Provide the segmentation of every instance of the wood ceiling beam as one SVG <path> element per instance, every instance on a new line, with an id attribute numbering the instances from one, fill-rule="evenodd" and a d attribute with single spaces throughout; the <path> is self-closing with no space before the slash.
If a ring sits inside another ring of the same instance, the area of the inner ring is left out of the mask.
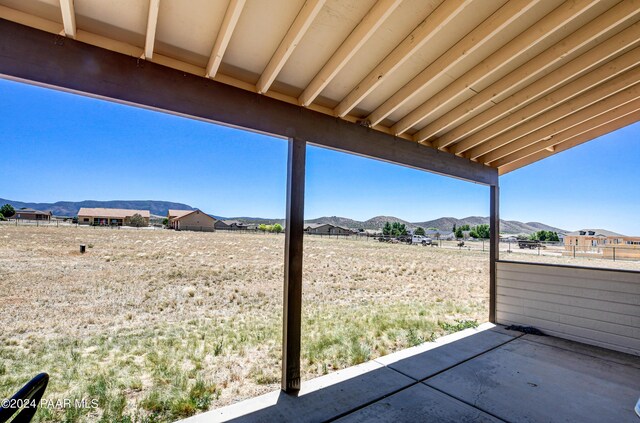
<path id="1" fill-rule="evenodd" d="M 459 134 L 450 130 L 466 120 L 483 107 L 494 104 L 496 98 L 510 93 L 550 72 L 554 65 L 562 61 L 568 55 L 587 45 L 609 31 L 636 19 L 640 12 L 640 0 L 627 0 L 618 4 L 526 63 L 508 74 L 423 128 L 414 136 L 414 140 L 420 142 L 428 141 L 433 146 L 440 149 L 446 147 L 459 140 L 464 134 Z M 431 140 L 437 134 L 444 134 L 437 139 Z"/>
<path id="2" fill-rule="evenodd" d="M 545 150 L 539 152 L 503 166 L 498 169 L 500 175 L 502 175 L 546 158 L 602 136 L 620 129 L 624 127 L 640 121 L 640 112 L 637 112 L 621 117 L 605 125 L 600 126 L 564 142 L 554 146 L 554 151 L 552 152 Z"/>
<path id="3" fill-rule="evenodd" d="M 1 5 L 0 6 L 0 18 L 23 25 L 31 27 L 54 34 L 60 34 L 64 29 L 60 27 L 60 23 L 39 17 Z"/>
<path id="4" fill-rule="evenodd" d="M 398 135 L 403 133 L 415 125 L 428 118 L 443 108 L 459 100 L 466 93 L 472 91 L 472 87 L 479 84 L 499 72 L 509 63 L 515 60 L 564 27 L 567 23 L 589 10 L 598 3 L 598 0 L 580 0 L 573 2 L 565 2 L 475 66 L 470 70 L 416 108 L 392 126 L 392 133 Z"/>
<path id="5" fill-rule="evenodd" d="M 469 157 L 476 157 L 487 152 L 496 147 L 493 138 L 563 103 L 616 76 L 621 74 L 634 67 L 640 62 L 640 46 L 614 59 L 531 103 L 509 114 L 503 113 L 504 117 L 476 132 L 449 148 L 449 152 L 460 154 L 469 150 Z M 504 110 L 514 109 L 525 101 L 523 98 L 536 98 L 536 93 L 548 91 L 547 87 L 553 87 L 558 85 L 555 81 L 563 79 L 564 68 L 557 71 L 540 80 L 513 96 L 475 117 L 483 117 L 488 111 L 490 116 L 494 116 L 493 109 Z M 595 61 L 597 65 L 598 57 L 608 52 L 606 48 L 599 46 L 591 50 L 587 56 L 598 56 L 593 58 L 587 57 L 588 61 L 578 60 L 588 66 Z M 575 60 L 566 65 L 572 65 L 568 73 L 574 73 L 580 68 L 572 64 Z M 640 38 L 635 42 L 640 44 Z M 485 119 L 491 119 L 488 115 Z M 501 107 L 504 102 L 505 107 Z"/>
<path id="6" fill-rule="evenodd" d="M 62 15 L 62 19 L 64 28 L 64 35 L 71 38 L 75 39 L 77 30 L 76 25 L 74 6 L 74 0 L 60 0 L 60 6 Z"/>
<path id="7" fill-rule="evenodd" d="M 217 73 L 223 57 L 231 38 L 246 2 L 246 0 L 230 0 L 229 4 L 227 8 L 219 31 L 214 44 L 205 72 L 205 76 L 212 79 Z"/>
<path id="8" fill-rule="evenodd" d="M 153 53 L 154 49 L 159 10 L 160 0 L 149 0 L 149 8 L 145 42 L 144 57 L 145 59 L 153 57 Z"/>
<path id="9" fill-rule="evenodd" d="M 567 130 L 585 121 L 593 118 L 636 99 L 639 96 L 640 88 L 637 84 L 567 116 L 511 142 L 479 158 L 478 161 L 484 163 L 494 162 L 497 160 L 538 142 L 549 140 L 556 134 Z"/>
<path id="10" fill-rule="evenodd" d="M 261 94 L 269 90 L 270 87 L 283 67 L 322 8 L 326 0 L 307 0 L 302 8 L 266 67 L 256 85 L 259 94 Z"/>
<path id="11" fill-rule="evenodd" d="M 334 110 L 335 115 L 339 117 L 345 116 L 369 94 L 393 73 L 420 48 L 439 34 L 442 29 L 453 19 L 457 16 L 470 4 L 472 0 L 448 0 L 441 4 L 424 20 L 380 63 L 342 100 Z"/>
<path id="12" fill-rule="evenodd" d="M 547 132 L 552 128 L 559 128 L 572 122 L 576 125 L 575 119 L 584 116 L 586 112 L 595 114 L 597 110 L 602 113 L 620 104 L 622 98 L 627 98 L 640 88 L 636 86 L 640 81 L 640 66 L 630 70 L 554 108 L 503 133 L 498 136 L 471 149 L 465 156 L 470 159 L 477 159 L 485 164 L 512 152 L 511 150 L 516 144 L 525 142 L 535 142 L 552 134 Z M 630 87 L 632 94 L 626 94 L 626 90 Z M 582 110 L 594 105 L 589 111 Z M 609 105 L 609 109 L 601 109 Z"/>
<path id="13" fill-rule="evenodd" d="M 577 125 L 565 130 L 546 137 L 540 141 L 518 150 L 491 163 L 491 167 L 501 167 L 513 162 L 520 160 L 526 157 L 544 150 L 552 152 L 555 151 L 555 146 L 563 142 L 630 114 L 640 111 L 640 97 L 636 99 L 593 117 Z"/>
<path id="14" fill-rule="evenodd" d="M 525 2 L 513 1 L 505 4 L 434 61 L 375 110 L 366 118 L 372 125 L 377 125 L 388 116 L 420 93 L 440 77 L 471 54 L 489 42 L 499 33 L 532 8 L 536 6 L 540 0 L 533 0 Z"/>
<path id="15" fill-rule="evenodd" d="M 378 1 L 350 34 L 318 73 L 308 85 L 299 98 L 299 104 L 305 107 L 309 106 L 340 71 L 393 12 L 401 4 L 402 0 L 378 0 Z"/>
<path id="16" fill-rule="evenodd" d="M 127 56 L 70 39 L 54 45 L 55 35 L 0 19 L 0 76 L 5 78 L 145 108 L 199 120 L 232 126 L 284 138 L 298 138 L 319 146 L 488 185 L 497 185 L 497 170 L 471 161 L 327 115 L 222 83 L 150 62 L 141 67 L 138 57 Z"/>

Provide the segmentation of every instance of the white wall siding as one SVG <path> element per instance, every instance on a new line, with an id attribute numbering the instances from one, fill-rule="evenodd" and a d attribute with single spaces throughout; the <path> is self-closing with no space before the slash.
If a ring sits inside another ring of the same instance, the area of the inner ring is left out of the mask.
<path id="1" fill-rule="evenodd" d="M 512 324 L 534 326 L 547 334 L 629 353 L 640 355 L 640 272 L 624 271 L 609 269 L 594 269 L 552 265 L 508 262 L 497 262 L 497 288 L 496 317 L 498 323 L 508 325 Z"/>

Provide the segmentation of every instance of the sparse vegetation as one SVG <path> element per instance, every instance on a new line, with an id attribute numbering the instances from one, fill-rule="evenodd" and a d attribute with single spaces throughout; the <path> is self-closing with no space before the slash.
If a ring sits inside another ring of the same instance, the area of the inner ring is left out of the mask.
<path id="1" fill-rule="evenodd" d="M 257 229 L 263 232 L 280 233 L 283 231 L 283 226 L 277 223 L 272 225 L 260 224 Z"/>
<path id="2" fill-rule="evenodd" d="M 530 240 L 541 241 L 559 242 L 559 237 L 557 233 L 555 232 L 542 230 L 532 234 L 529 238 Z"/>
<path id="3" fill-rule="evenodd" d="M 476 226 L 471 230 L 469 235 L 474 238 L 481 239 L 489 239 L 490 237 L 490 228 L 488 224 L 481 224 Z"/>
<path id="4" fill-rule="evenodd" d="M 9 204 L 4 204 L 0 209 L 0 215 L 1 215 L 6 218 L 10 218 L 15 214 L 15 210 L 13 206 Z"/>
<path id="5" fill-rule="evenodd" d="M 130 226 L 135 227 L 142 227 L 147 226 L 147 224 L 145 220 L 140 214 L 136 213 L 130 218 Z"/>
<path id="6" fill-rule="evenodd" d="M 385 222 L 383 229 L 383 235 L 388 236 L 394 236 L 394 237 L 407 235 L 407 230 L 405 225 L 398 222 L 389 223 L 391 222 Z"/>
<path id="7" fill-rule="evenodd" d="M 89 398 L 98 400 L 98 408 L 42 409 L 35 419 L 41 422 L 161 422 L 170 421 L 277 389 L 279 385 L 282 317 L 283 238 L 230 232 L 201 233 L 77 227 L 28 227 L 0 225 L 0 270 L 3 274 L 0 321 L 5 330 L 0 336 L 0 396 L 7 397 L 38 372 L 47 371 L 52 377 L 45 398 Z M 362 240 L 312 237 L 305 239 L 305 267 L 303 297 L 303 378 L 308 379 L 433 339 L 453 329 L 438 322 L 484 321 L 487 313 L 487 256 L 483 253 L 421 249 Z M 82 256 L 77 252 L 78 242 L 94 246 Z"/>
<path id="8" fill-rule="evenodd" d="M 451 323 L 444 321 L 438 321 L 438 326 L 442 328 L 446 333 L 452 333 L 460 331 L 466 329 L 471 328 L 475 328 L 480 324 L 475 320 L 455 320 L 455 323 Z"/>

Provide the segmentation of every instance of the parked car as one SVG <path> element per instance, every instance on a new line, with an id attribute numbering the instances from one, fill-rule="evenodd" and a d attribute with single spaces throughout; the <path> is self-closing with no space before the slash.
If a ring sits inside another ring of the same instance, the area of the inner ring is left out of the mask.
<path id="1" fill-rule="evenodd" d="M 429 245 L 431 245 L 432 241 L 431 238 L 419 235 L 413 235 L 411 239 L 411 244 L 420 244 L 424 246 Z"/>

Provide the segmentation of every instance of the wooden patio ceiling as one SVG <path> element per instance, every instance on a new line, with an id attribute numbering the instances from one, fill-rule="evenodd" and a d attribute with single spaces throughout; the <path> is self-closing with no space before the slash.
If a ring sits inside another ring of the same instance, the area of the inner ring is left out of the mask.
<path id="1" fill-rule="evenodd" d="M 360 125 L 493 168 L 501 175 L 640 120 L 640 1 L 632 0 L 349 0 L 110 0 L 0 0 L 0 18 L 192 74 Z"/>

